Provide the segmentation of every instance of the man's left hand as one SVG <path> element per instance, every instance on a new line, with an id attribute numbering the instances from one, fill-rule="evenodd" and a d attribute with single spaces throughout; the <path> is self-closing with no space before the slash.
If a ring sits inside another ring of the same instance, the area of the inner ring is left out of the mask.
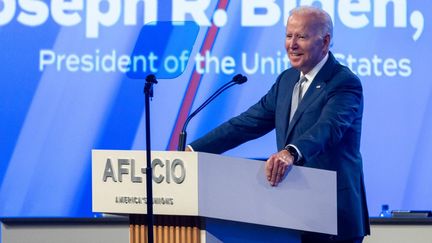
<path id="1" fill-rule="evenodd" d="M 269 181 L 272 186 L 277 186 L 277 184 L 281 182 L 284 177 L 284 176 L 287 171 L 293 164 L 294 157 L 286 150 L 282 150 L 280 151 L 270 156 L 270 157 L 266 162 L 265 168 L 267 180 Z"/>

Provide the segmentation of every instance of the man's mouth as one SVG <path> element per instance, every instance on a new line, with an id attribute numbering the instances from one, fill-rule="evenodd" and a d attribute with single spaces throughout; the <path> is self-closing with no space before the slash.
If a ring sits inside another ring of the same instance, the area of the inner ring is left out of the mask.
<path id="1" fill-rule="evenodd" d="M 302 56 L 304 54 L 300 53 L 295 53 L 291 52 L 290 55 L 296 57 Z"/>

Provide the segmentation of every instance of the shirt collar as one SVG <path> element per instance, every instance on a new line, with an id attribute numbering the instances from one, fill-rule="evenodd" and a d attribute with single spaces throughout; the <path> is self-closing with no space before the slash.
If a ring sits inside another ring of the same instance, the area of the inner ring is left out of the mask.
<path id="1" fill-rule="evenodd" d="M 305 76 L 306 77 L 308 81 L 312 81 L 324 65 L 328 59 L 329 55 L 328 52 L 323 59 L 310 71 L 306 74 L 305 75 L 302 71 L 301 74 L 301 76 Z"/>

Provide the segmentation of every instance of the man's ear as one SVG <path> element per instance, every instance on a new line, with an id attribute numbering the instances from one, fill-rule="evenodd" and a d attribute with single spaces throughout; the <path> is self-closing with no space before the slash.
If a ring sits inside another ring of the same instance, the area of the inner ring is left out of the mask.
<path id="1" fill-rule="evenodd" d="M 326 34 L 323 38 L 323 44 L 326 49 L 329 50 L 331 42 L 331 38 L 329 34 Z"/>

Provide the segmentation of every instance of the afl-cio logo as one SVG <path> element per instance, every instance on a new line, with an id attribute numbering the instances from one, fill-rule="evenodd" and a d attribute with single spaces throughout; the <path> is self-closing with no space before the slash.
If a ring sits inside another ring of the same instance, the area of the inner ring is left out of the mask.
<path id="1" fill-rule="evenodd" d="M 120 159 L 114 160 L 107 157 L 103 174 L 103 181 L 106 182 L 109 180 L 113 182 L 123 182 L 124 179 L 129 180 L 134 183 L 143 183 L 143 177 L 146 173 L 146 168 L 136 168 L 136 163 L 135 159 Z M 186 171 L 185 166 L 183 161 L 179 159 L 170 160 L 166 159 L 164 161 L 158 158 L 157 158 L 152 161 L 152 177 L 154 182 L 158 184 L 164 182 L 168 183 L 174 182 L 175 184 L 179 184 L 183 183 L 186 178 Z"/>

